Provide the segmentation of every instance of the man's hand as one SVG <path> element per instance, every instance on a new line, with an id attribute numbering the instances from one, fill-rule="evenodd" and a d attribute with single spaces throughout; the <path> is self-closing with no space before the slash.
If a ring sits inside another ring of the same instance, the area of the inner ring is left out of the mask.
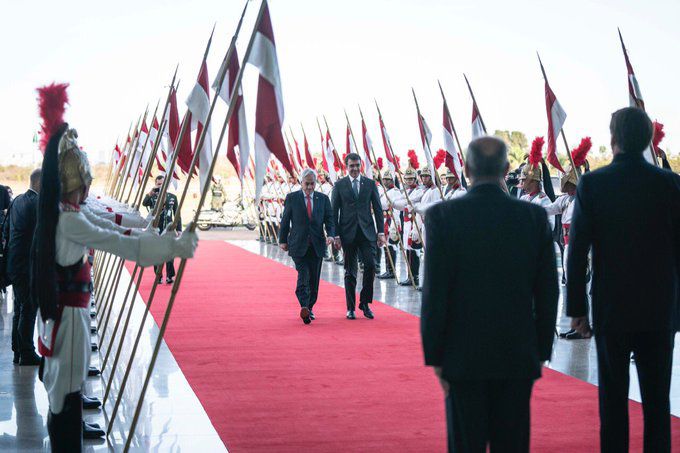
<path id="1" fill-rule="evenodd" d="M 326 237 L 326 244 L 328 245 L 332 245 L 334 243 L 334 239 L 330 237 Z"/>
<path id="2" fill-rule="evenodd" d="M 387 245 L 387 242 L 384 233 L 379 233 L 378 235 L 377 244 L 379 248 L 381 248 Z"/>
<path id="3" fill-rule="evenodd" d="M 585 338 L 590 338 L 592 335 L 592 331 L 587 316 L 582 317 L 572 318 L 571 323 L 571 328 L 575 330 Z"/>
<path id="4" fill-rule="evenodd" d="M 281 243 L 279 246 L 281 250 L 286 251 L 288 251 L 288 244 L 286 243 Z"/>
<path id="5" fill-rule="evenodd" d="M 449 382 L 445 380 L 442 376 L 442 368 L 440 367 L 434 367 L 434 371 L 440 382 L 440 384 L 444 393 L 447 398 L 449 394 L 450 385 L 449 387 Z"/>
<path id="6" fill-rule="evenodd" d="M 342 246 L 340 237 L 336 237 L 334 240 L 334 245 L 337 250 L 340 250 Z"/>

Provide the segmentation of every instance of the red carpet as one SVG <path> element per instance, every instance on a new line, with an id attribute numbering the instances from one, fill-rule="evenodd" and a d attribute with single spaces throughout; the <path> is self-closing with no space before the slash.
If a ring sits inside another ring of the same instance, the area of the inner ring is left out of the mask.
<path id="1" fill-rule="evenodd" d="M 445 452 L 446 429 L 442 393 L 431 370 L 423 366 L 418 318 L 380 303 L 374 303 L 375 321 L 360 318 L 353 322 L 344 319 L 344 289 L 322 281 L 316 319 L 311 326 L 304 326 L 298 316 L 298 304 L 294 295 L 296 273 L 294 269 L 223 242 L 202 241 L 195 259 L 189 262 L 166 335 L 167 343 L 222 439 L 230 452 L 268 451 L 347 452 L 351 451 L 418 452 Z M 532 452 L 570 451 L 591 452 L 599 450 L 596 386 L 546 369 L 535 388 L 532 405 Z M 641 405 L 631 402 L 631 451 L 642 451 Z M 170 285 L 162 285 L 152 309 L 155 319 L 160 323 L 170 291 Z M 152 282 L 152 272 L 146 272 L 140 293 L 147 298 Z M 674 445 L 680 448 L 680 426 L 674 418 Z"/>

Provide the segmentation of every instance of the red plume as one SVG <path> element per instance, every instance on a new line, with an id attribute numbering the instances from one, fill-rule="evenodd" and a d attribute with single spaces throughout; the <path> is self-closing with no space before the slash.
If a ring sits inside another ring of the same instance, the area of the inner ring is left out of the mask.
<path id="1" fill-rule="evenodd" d="M 652 143 L 655 150 L 659 147 L 658 146 L 665 136 L 665 132 L 663 131 L 664 125 L 658 122 L 659 121 L 654 121 L 653 126 L 654 127 Z"/>
<path id="2" fill-rule="evenodd" d="M 590 150 L 592 146 L 592 142 L 590 137 L 584 137 L 578 147 L 572 150 L 572 158 L 575 166 L 579 167 L 585 164 L 587 155 Z"/>
<path id="3" fill-rule="evenodd" d="M 314 157 L 316 158 L 313 158 L 314 168 L 317 168 L 318 158 Z"/>
<path id="4" fill-rule="evenodd" d="M 436 154 L 433 160 L 436 168 L 437 170 L 444 162 L 446 158 L 446 151 L 443 149 L 439 149 Z"/>
<path id="5" fill-rule="evenodd" d="M 64 122 L 63 116 L 65 110 L 65 106 L 68 102 L 68 96 L 66 90 L 69 84 L 65 83 L 59 84 L 53 83 L 43 87 L 37 88 L 39 113 L 42 119 L 40 139 L 40 149 L 44 152 L 46 145 L 50 138 Z"/>
<path id="6" fill-rule="evenodd" d="M 545 142 L 543 137 L 537 137 L 533 140 L 532 144 L 528 159 L 529 164 L 536 168 L 540 165 L 543 158 L 542 151 Z"/>
<path id="7" fill-rule="evenodd" d="M 407 153 L 409 163 L 413 169 L 418 169 L 419 167 L 418 157 L 417 156 L 415 150 L 411 149 L 410 148 Z"/>
<path id="8" fill-rule="evenodd" d="M 377 165 L 380 170 L 382 170 L 384 165 L 382 157 L 378 157 L 377 160 Z"/>

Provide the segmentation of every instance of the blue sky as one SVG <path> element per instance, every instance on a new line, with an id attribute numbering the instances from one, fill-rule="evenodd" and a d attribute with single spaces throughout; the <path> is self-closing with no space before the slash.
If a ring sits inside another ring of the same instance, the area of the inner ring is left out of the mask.
<path id="1" fill-rule="evenodd" d="M 355 133 L 359 128 L 357 105 L 362 105 L 374 143 L 380 144 L 373 99 L 378 100 L 395 149 L 403 155 L 409 147 L 420 151 L 416 115 L 410 89 L 415 88 L 423 112 L 435 137 L 434 147 L 441 144 L 441 100 L 436 82 L 441 79 L 462 141 L 469 141 L 471 104 L 462 75 L 468 74 L 488 129 L 522 130 L 530 138 L 547 133 L 542 76 L 535 55 L 539 50 L 555 93 L 568 115 L 564 130 L 573 148 L 584 135 L 592 136 L 595 147 L 608 143 L 609 113 L 628 103 L 625 67 L 615 27 L 620 26 L 651 117 L 665 123 L 666 137 L 662 145 L 676 153 L 680 150 L 680 88 L 677 82 L 680 64 L 676 57 L 680 48 L 680 1 L 494 1 L 458 2 L 434 0 L 347 0 L 340 2 L 301 0 L 269 0 L 282 77 L 286 120 L 300 137 L 300 122 L 304 123 L 314 153 L 320 150 L 315 118 L 325 113 L 337 146 L 344 152 L 344 108 L 348 109 Z M 34 87 L 56 80 L 70 82 L 71 105 L 66 119 L 79 130 L 82 145 L 97 158 L 110 152 L 117 137 L 123 136 L 132 120 L 163 96 L 177 62 L 181 81 L 178 98 L 183 102 L 193 84 L 210 30 L 216 22 L 215 40 L 208 60 L 210 77 L 214 77 L 237 22 L 243 2 L 230 0 L 84 2 L 13 2 L 2 0 L 0 95 L 2 100 L 0 146 L 3 154 L 34 151 L 32 139 L 38 124 Z M 251 129 L 257 74 L 249 69 L 244 85 Z M 252 1 L 237 45 L 243 54 L 259 3 Z M 221 123 L 225 109 L 219 108 L 216 119 Z"/>

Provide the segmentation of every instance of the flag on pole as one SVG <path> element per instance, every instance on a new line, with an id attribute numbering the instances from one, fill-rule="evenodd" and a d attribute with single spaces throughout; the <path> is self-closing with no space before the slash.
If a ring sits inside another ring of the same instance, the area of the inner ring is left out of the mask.
<path id="1" fill-rule="evenodd" d="M 431 172 L 436 173 L 437 169 L 435 165 L 429 143 L 431 143 L 432 135 L 431 131 L 428 126 L 423 116 L 418 112 L 418 118 L 419 128 L 421 139 L 422 144 L 424 152 L 428 166 Z"/>
<path id="2" fill-rule="evenodd" d="M 291 134 L 295 147 L 295 152 L 296 162 L 301 170 L 304 168 L 304 163 L 302 159 L 299 147 L 299 145 L 291 129 Z"/>
<path id="3" fill-rule="evenodd" d="M 245 106 L 241 87 L 239 87 L 236 110 L 230 119 L 229 124 L 227 148 L 227 158 L 236 170 L 242 185 L 245 170 L 248 166 L 250 154 L 248 135 L 246 124 L 246 119 Z M 212 85 L 215 90 L 221 78 L 224 83 L 219 91 L 219 96 L 228 104 L 235 87 L 236 81 L 240 67 L 236 48 L 234 48 L 229 61 L 225 61 L 219 71 L 216 79 Z M 222 75 L 226 70 L 226 74 L 223 78 Z M 238 146 L 238 154 L 235 152 Z"/>
<path id="4" fill-rule="evenodd" d="M 560 163 L 556 153 L 556 142 L 567 116 L 565 112 L 559 103 L 546 78 L 545 85 L 545 91 L 546 107 L 548 122 L 548 139 L 547 158 L 548 162 L 561 172 L 565 173 Z"/>
<path id="5" fill-rule="evenodd" d="M 170 137 L 169 146 L 168 164 L 172 158 L 172 153 L 178 152 L 176 163 L 184 173 L 188 173 L 193 156 L 189 132 L 185 132 L 181 145 L 177 143 L 181 129 L 181 125 L 179 120 L 178 105 L 176 95 L 176 89 L 173 87 L 170 97 L 170 107 L 168 113 L 168 126 L 166 130 Z M 187 111 L 185 121 L 191 121 L 191 113 Z"/>
<path id="6" fill-rule="evenodd" d="M 363 149 L 368 161 L 371 165 L 375 164 L 373 161 L 372 151 L 373 145 L 372 147 L 372 142 L 368 133 L 366 125 L 362 115 L 362 143 Z"/>
<path id="7" fill-rule="evenodd" d="M 252 40 L 252 51 L 247 62 L 252 64 L 260 70 L 256 108 L 255 141 L 256 193 L 256 201 L 260 197 L 267 165 L 271 154 L 275 156 L 289 173 L 293 174 L 293 169 L 287 154 L 282 132 L 284 113 L 281 82 L 274 36 L 267 1 L 263 0 L 259 23 L 257 25 Z"/>
<path id="8" fill-rule="evenodd" d="M 463 176 L 462 159 L 460 155 L 460 150 L 457 148 L 453 133 L 452 119 L 450 118 L 448 110 L 445 103 L 443 109 L 443 133 L 444 147 L 446 151 L 445 166 L 451 171 L 456 174 L 458 178 L 462 181 Z"/>
<path id="9" fill-rule="evenodd" d="M 391 148 L 391 144 L 381 115 L 379 112 L 379 120 L 382 138 L 387 161 L 388 161 L 388 167 L 393 173 L 397 167 L 398 169 L 398 163 L 396 160 Z"/>
<path id="10" fill-rule="evenodd" d="M 473 100 L 472 121 L 472 138 L 473 140 L 480 137 L 486 135 L 486 131 L 483 123 L 481 117 L 476 101 Z"/>
<path id="11" fill-rule="evenodd" d="M 629 98 L 631 107 L 637 107 L 645 111 L 645 105 L 642 96 L 638 81 L 637 80 L 625 46 L 622 37 L 620 30 L 618 31 L 625 60 L 627 70 L 628 78 Z"/>
<path id="12" fill-rule="evenodd" d="M 303 141 L 304 145 L 305 159 L 309 168 L 315 169 L 315 163 L 310 151 L 309 146 L 306 135 L 303 128 Z"/>
<path id="13" fill-rule="evenodd" d="M 322 135 L 323 157 L 324 169 L 328 172 L 332 183 L 334 183 L 338 180 L 336 169 L 337 168 L 336 157 L 337 154 L 334 148 L 331 140 L 330 133 L 327 128 L 325 143 Z"/>
<path id="14" fill-rule="evenodd" d="M 186 102 L 188 110 L 191 114 L 191 131 L 196 130 L 196 140 L 194 144 L 194 149 L 199 153 L 199 157 L 197 165 L 199 169 L 200 190 L 202 191 L 208 182 L 208 175 L 212 161 L 213 155 L 210 125 L 208 124 L 204 141 L 200 150 L 195 149 L 199 146 L 198 141 L 207 122 L 210 109 L 209 84 L 207 65 L 204 59 L 197 81 L 192 90 Z"/>

